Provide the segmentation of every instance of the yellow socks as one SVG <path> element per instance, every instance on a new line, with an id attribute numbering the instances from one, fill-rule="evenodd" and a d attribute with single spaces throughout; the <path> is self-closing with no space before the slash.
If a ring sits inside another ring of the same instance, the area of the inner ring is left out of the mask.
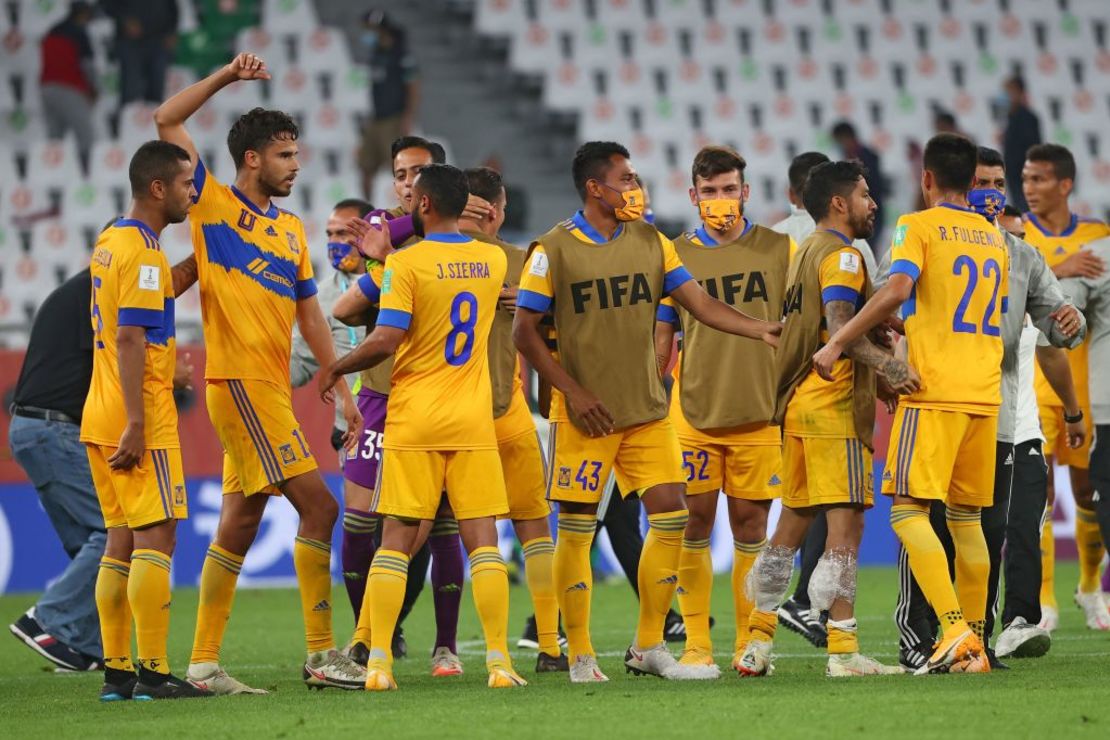
<path id="1" fill-rule="evenodd" d="M 1075 535 L 1079 567 L 1079 581 L 1078 588 L 1080 592 L 1090 593 L 1100 589 L 1099 569 L 1104 552 L 1101 536 L 1095 511 L 1076 506 Z"/>
<path id="2" fill-rule="evenodd" d="M 132 554 L 131 571 L 128 580 L 127 594 L 134 617 L 138 660 L 141 668 L 158 673 L 170 673 L 167 655 L 167 645 L 170 611 L 170 578 L 171 560 L 169 556 L 159 551 L 150 549 L 135 549 Z"/>
<path id="3" fill-rule="evenodd" d="M 984 630 L 989 573 L 989 555 L 981 526 L 980 507 L 969 507 L 951 504 L 946 507 L 946 521 L 955 546 L 956 592 L 965 620 L 982 640 Z"/>
<path id="4" fill-rule="evenodd" d="M 509 596 L 507 569 L 497 546 L 477 547 L 469 553 L 472 592 L 474 601 L 482 627 L 487 649 L 487 665 L 494 663 L 506 664 L 510 657 L 507 640 Z"/>
<path id="5" fill-rule="evenodd" d="M 381 656 L 388 656 L 392 663 L 391 642 L 404 598 L 408 574 L 409 556 L 399 551 L 379 549 L 372 560 L 369 572 L 366 592 L 360 617 L 360 628 L 364 619 L 369 619 L 371 638 L 369 645 L 372 651 L 380 651 Z"/>
<path id="6" fill-rule="evenodd" d="M 592 584 L 592 572 L 590 562 L 590 550 L 596 527 L 595 515 L 570 514 L 559 512 L 558 517 L 558 535 L 553 558 L 553 577 L 558 604 L 563 617 L 568 643 L 568 659 L 573 663 L 578 655 L 593 655 L 594 651 L 590 638 L 589 630 Z"/>
<path id="7" fill-rule="evenodd" d="M 223 636 L 230 615 L 238 577 L 243 563 L 243 558 L 213 543 L 208 549 L 202 570 L 199 591 L 199 601 L 195 634 L 190 663 L 218 662 Z"/>
<path id="8" fill-rule="evenodd" d="M 712 649 L 709 622 L 709 613 L 713 576 L 711 558 L 708 539 L 689 539 L 684 537 L 682 541 L 678 572 L 678 602 L 686 629 L 685 650 L 701 650 L 711 653 Z"/>
<path id="9" fill-rule="evenodd" d="M 858 638 L 858 624 L 855 618 L 850 619 L 837 621 L 830 619 L 827 623 L 827 631 L 828 635 L 827 650 L 829 655 L 859 653 Z"/>
<path id="10" fill-rule="evenodd" d="M 95 590 L 95 599 L 101 628 L 104 662 L 106 668 L 130 672 L 134 670 L 131 658 L 132 615 L 128 599 L 128 587 L 130 568 L 130 563 L 105 556 L 101 558 Z"/>
<path id="11" fill-rule="evenodd" d="M 304 619 L 307 649 L 309 653 L 335 648 L 332 630 L 331 607 L 330 543 L 298 536 L 295 540 L 293 555 Z"/>
<path id="12" fill-rule="evenodd" d="M 765 539 L 757 543 L 744 543 L 734 540 L 734 559 L 732 571 L 731 582 L 734 605 L 736 629 L 734 651 L 742 651 L 745 647 L 750 638 L 749 619 L 754 606 L 753 600 L 749 598 L 746 592 L 746 580 L 759 554 L 766 545 Z"/>
<path id="13" fill-rule="evenodd" d="M 914 504 L 893 505 L 890 516 L 892 526 L 907 553 L 911 570 L 923 593 L 939 619 L 942 629 L 946 632 L 954 628 L 966 630 L 968 626 L 963 616 L 955 589 L 949 578 L 948 562 L 943 546 L 930 525 L 927 506 Z"/>
<path id="14" fill-rule="evenodd" d="M 532 539 L 522 544 L 524 559 L 525 578 L 532 599 L 538 635 L 539 650 L 552 656 L 559 656 L 561 651 L 558 642 L 558 621 L 559 607 L 555 592 L 553 576 L 553 561 L 555 546 L 551 537 L 545 536 Z"/>
<path id="15" fill-rule="evenodd" d="M 750 614 L 749 622 L 750 639 L 769 642 L 773 641 L 776 632 L 778 619 L 777 612 L 769 611 L 762 611 L 758 609 L 753 609 Z"/>
<path id="16" fill-rule="evenodd" d="M 647 515 L 649 530 L 642 550 L 638 574 L 638 584 L 640 607 L 635 646 L 645 649 L 663 642 L 663 629 L 666 616 L 673 601 L 678 581 L 678 568 L 682 547 L 682 536 L 688 521 L 688 511 L 682 510 Z"/>
<path id="17" fill-rule="evenodd" d="M 1055 549 L 1052 513 L 1050 509 L 1046 514 L 1042 531 L 1041 542 L 1042 576 L 1040 595 L 1040 604 L 1054 609 L 1058 607 L 1054 587 L 1054 561 Z"/>

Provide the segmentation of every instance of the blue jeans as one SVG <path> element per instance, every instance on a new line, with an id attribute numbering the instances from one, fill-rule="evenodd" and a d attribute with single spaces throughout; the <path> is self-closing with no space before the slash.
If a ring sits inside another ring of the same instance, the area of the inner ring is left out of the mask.
<path id="1" fill-rule="evenodd" d="M 95 586 L 106 540 L 106 529 L 90 472 L 85 446 L 79 440 L 79 427 L 73 424 L 17 417 L 12 418 L 9 430 L 9 439 L 13 457 L 22 467 L 37 490 L 41 503 L 72 562 L 57 579 L 52 582 L 35 606 L 35 616 L 46 631 L 74 649 L 99 659 L 102 655 L 99 620 L 95 600 Z"/>

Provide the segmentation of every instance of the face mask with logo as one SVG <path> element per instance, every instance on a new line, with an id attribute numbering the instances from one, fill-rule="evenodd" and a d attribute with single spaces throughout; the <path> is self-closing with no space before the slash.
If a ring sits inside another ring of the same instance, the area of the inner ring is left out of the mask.
<path id="1" fill-rule="evenodd" d="M 968 194 L 968 202 L 972 209 L 989 220 L 994 221 L 1002 212 L 1006 204 L 1006 195 L 1001 191 L 991 188 L 984 188 L 980 189 L 972 189 Z"/>
<path id="2" fill-rule="evenodd" d="M 722 232 L 728 231 L 737 223 L 741 216 L 740 201 L 736 199 L 705 199 L 698 202 L 700 216 L 704 224 L 715 231 Z"/>
<path id="3" fill-rule="evenodd" d="M 607 185 L 604 186 L 618 193 L 623 197 L 624 204 L 614 209 L 615 216 L 620 221 L 627 222 L 641 219 L 644 215 L 645 210 L 644 197 L 644 193 L 642 189 L 638 187 L 634 189 L 626 191 L 619 191 Z"/>
<path id="4" fill-rule="evenodd" d="M 361 257 L 359 253 L 349 244 L 341 242 L 329 242 L 327 246 L 327 251 L 329 260 L 335 269 L 344 272 L 352 272 L 356 269 Z"/>

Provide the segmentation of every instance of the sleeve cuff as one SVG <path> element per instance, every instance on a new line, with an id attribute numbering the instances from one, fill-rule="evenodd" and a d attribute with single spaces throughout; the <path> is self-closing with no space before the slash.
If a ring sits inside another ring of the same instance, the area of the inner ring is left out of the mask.
<path id="1" fill-rule="evenodd" d="M 518 292 L 517 299 L 517 306 L 526 309 L 537 312 L 546 312 L 550 307 L 552 302 L 552 298 L 537 292 L 522 289 Z"/>
<path id="2" fill-rule="evenodd" d="M 831 286 L 823 289 L 821 294 L 822 304 L 826 304 L 832 301 L 844 301 L 856 305 L 860 297 L 860 293 L 855 289 L 845 286 Z"/>
<path id="3" fill-rule="evenodd" d="M 920 267 L 911 261 L 903 259 L 899 259 L 892 262 L 888 275 L 901 274 L 907 275 L 915 282 L 920 278 Z"/>
<path id="4" fill-rule="evenodd" d="M 366 298 L 373 303 L 378 303 L 380 299 L 381 293 L 380 288 L 369 273 L 365 273 L 358 278 L 357 285 Z"/>
<path id="5" fill-rule="evenodd" d="M 410 313 L 405 311 L 394 309 L 381 309 L 377 319 L 376 326 L 380 326 L 396 328 L 404 330 L 408 330 L 412 317 Z"/>
<path id="6" fill-rule="evenodd" d="M 673 269 L 666 273 L 664 280 L 664 293 L 669 294 L 674 290 L 694 278 L 684 266 L 680 266 Z"/>
<path id="7" fill-rule="evenodd" d="M 679 316 L 677 310 L 671 306 L 660 304 L 657 310 L 656 320 L 672 324 L 676 326 L 680 324 Z"/>
<path id="8" fill-rule="evenodd" d="M 304 280 L 298 280 L 296 284 L 296 297 L 298 300 L 312 297 L 318 293 L 318 288 L 313 278 L 309 278 Z"/>
<path id="9" fill-rule="evenodd" d="M 158 328 L 163 326 L 163 322 L 164 314 L 162 310 L 154 309 L 130 308 L 121 308 L 118 313 L 117 325 L 122 326 L 136 326 L 146 328 Z"/>

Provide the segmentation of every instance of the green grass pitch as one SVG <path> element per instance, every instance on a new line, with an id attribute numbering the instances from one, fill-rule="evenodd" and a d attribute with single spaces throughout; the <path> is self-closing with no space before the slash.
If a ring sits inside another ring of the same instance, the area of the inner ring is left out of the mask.
<path id="1" fill-rule="evenodd" d="M 805 737 L 1110 737 L 1110 635 L 1087 630 L 1068 595 L 1077 575 L 1073 564 L 1061 564 L 1057 579 L 1062 615 L 1050 654 L 1039 660 L 1011 661 L 1012 670 L 984 676 L 889 677 L 833 680 L 824 678 L 824 654 L 784 629 L 779 636 L 774 677 L 742 680 L 727 670 L 732 638 L 732 611 L 727 578 L 718 578 L 714 594 L 715 644 L 724 675 L 716 682 L 681 684 L 625 674 L 620 659 L 635 627 L 636 603 L 624 582 L 597 585 L 593 610 L 594 641 L 611 681 L 605 685 L 570 686 L 564 674 L 535 675 L 533 653 L 513 649 L 517 667 L 531 684 L 522 690 L 487 690 L 479 629 L 469 593 L 465 593 L 459 637 L 467 673 L 458 679 L 431 679 L 426 658 L 434 635 L 430 593 L 426 590 L 405 628 L 411 656 L 396 663 L 400 691 L 380 696 L 334 690 L 308 692 L 299 680 L 303 641 L 298 598 L 293 590 L 251 590 L 238 593 L 225 644 L 223 664 L 244 681 L 271 689 L 272 695 L 144 704 L 98 704 L 99 675 L 54 675 L 40 659 L 10 636 L 0 641 L 0 714 L 7 737 L 283 738 L 288 737 L 478 737 L 482 738 Z M 897 577 L 892 568 L 865 568 L 860 576 L 858 609 L 863 650 L 888 662 L 896 661 L 896 632 L 891 617 Z M 195 616 L 196 589 L 179 589 L 174 596 L 170 661 L 179 676 L 185 669 Z M 513 644 L 530 609 L 524 587 L 513 587 L 510 629 Z M 344 640 L 352 627 L 345 593 L 339 585 L 335 591 L 337 634 Z M 32 602 L 33 596 L 0 597 L 0 613 L 9 622 Z"/>

